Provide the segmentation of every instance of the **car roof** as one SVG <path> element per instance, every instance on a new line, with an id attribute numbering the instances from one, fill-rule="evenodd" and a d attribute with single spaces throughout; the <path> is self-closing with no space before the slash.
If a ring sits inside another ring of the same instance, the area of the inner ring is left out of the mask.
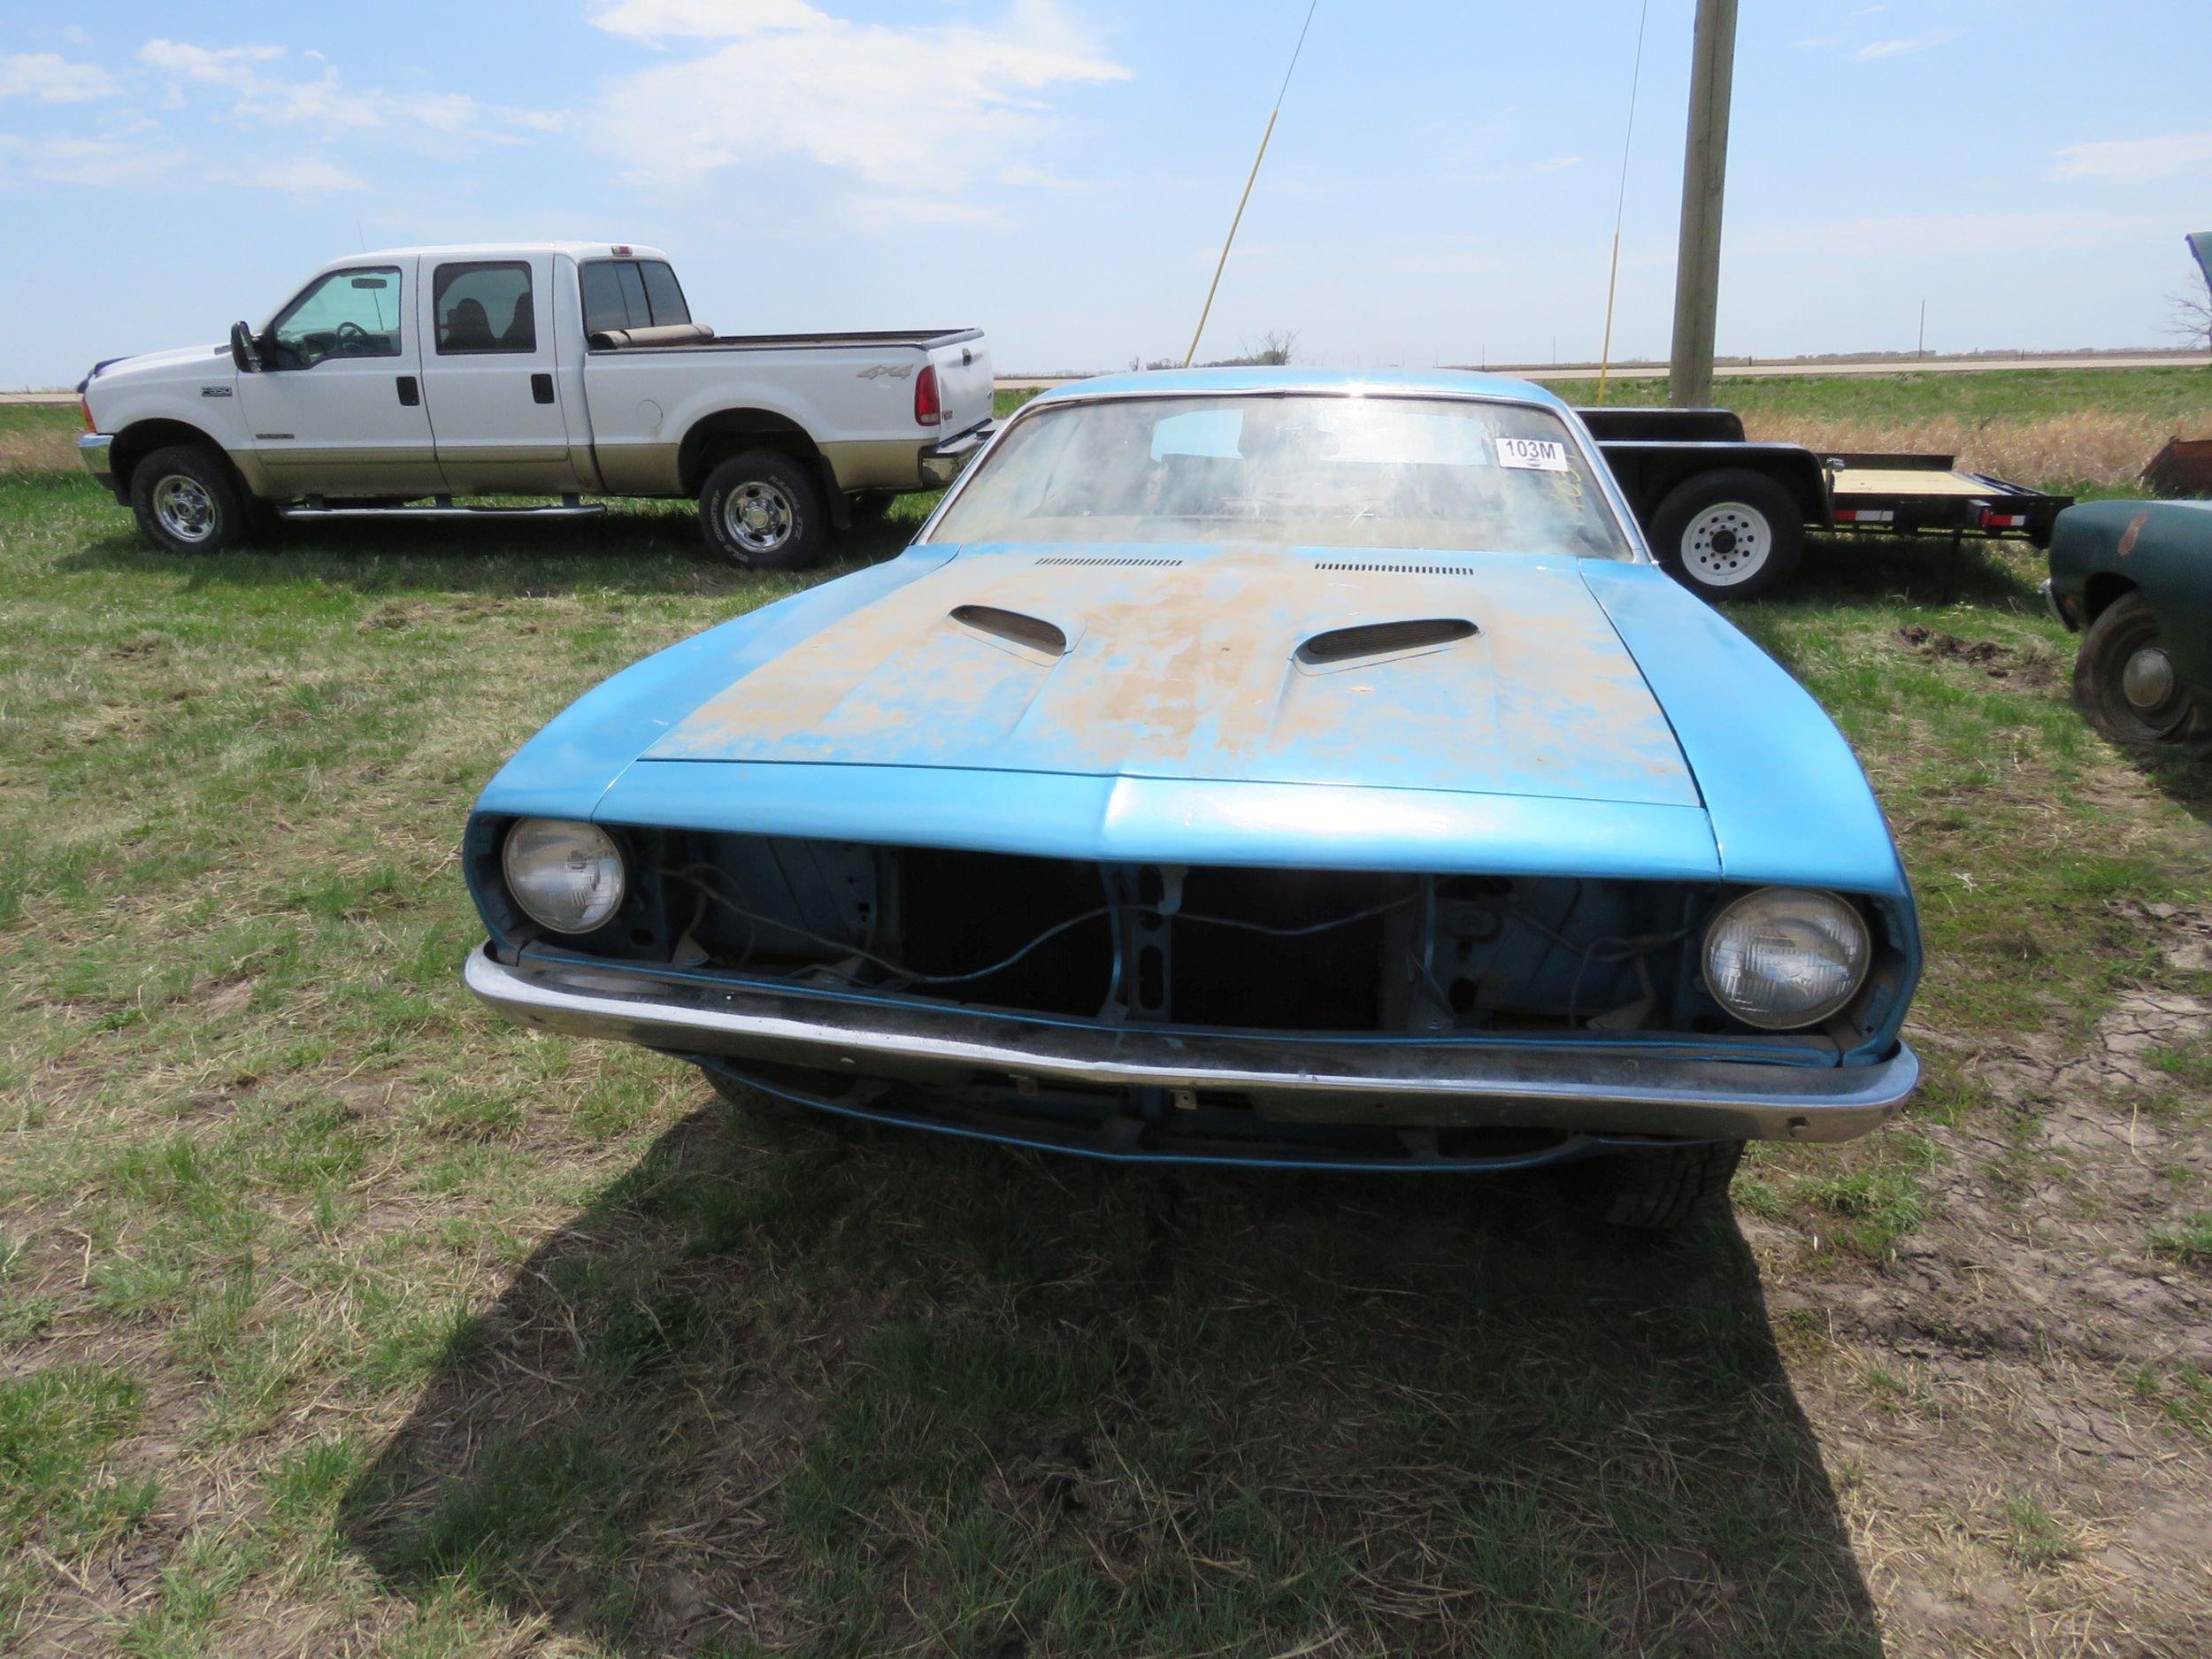
<path id="1" fill-rule="evenodd" d="M 1040 394 L 1033 403 L 1147 395 L 1212 395 L 1299 394 L 1479 396 L 1521 401 L 1563 410 L 1568 406 L 1552 392 L 1531 380 L 1463 370 L 1349 372 L 1290 366 L 1246 366 L 1116 373 L 1067 383 Z"/>
<path id="2" fill-rule="evenodd" d="M 377 250 L 331 261 L 333 266 L 352 265 L 372 261 L 431 257 L 451 258 L 512 257 L 546 253 L 563 255 L 577 260 L 616 257 L 666 261 L 667 256 L 659 250 L 642 244 L 599 242 L 549 241 L 422 245 Z"/>

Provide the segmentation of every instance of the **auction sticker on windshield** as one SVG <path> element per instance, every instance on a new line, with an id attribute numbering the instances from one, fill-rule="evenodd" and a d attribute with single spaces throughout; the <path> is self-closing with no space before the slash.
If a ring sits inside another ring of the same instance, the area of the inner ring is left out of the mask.
<path id="1" fill-rule="evenodd" d="M 1569 470 L 1565 443 L 1556 441 L 1502 436 L 1497 439 L 1499 465 L 1508 468 L 1564 472 Z"/>

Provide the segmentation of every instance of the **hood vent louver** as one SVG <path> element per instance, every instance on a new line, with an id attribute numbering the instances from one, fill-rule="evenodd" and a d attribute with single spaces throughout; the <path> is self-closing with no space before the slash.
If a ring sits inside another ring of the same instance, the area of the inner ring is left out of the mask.
<path id="1" fill-rule="evenodd" d="M 1317 571 L 1368 573 L 1397 573 L 1427 575 L 1473 575 L 1479 572 L 1468 566 L 1363 562 L 1331 561 L 1316 563 L 1315 567 Z"/>
<path id="2" fill-rule="evenodd" d="M 1183 565 L 1183 560 L 1177 557 L 1135 556 L 1042 556 L 1033 562 L 1038 566 L 1174 567 Z"/>
<path id="3" fill-rule="evenodd" d="M 985 605 L 965 604 L 956 607 L 949 613 L 954 621 L 1022 649 L 1053 657 L 1064 657 L 1069 649 L 1069 639 L 1062 628 L 1048 620 L 1023 613 Z"/>
<path id="4" fill-rule="evenodd" d="M 1317 634 L 1303 642 L 1295 652 L 1299 662 L 1311 667 L 1333 667 L 1355 661 L 1435 649 L 1478 634 L 1476 624 L 1463 618 L 1425 618 L 1354 626 Z"/>

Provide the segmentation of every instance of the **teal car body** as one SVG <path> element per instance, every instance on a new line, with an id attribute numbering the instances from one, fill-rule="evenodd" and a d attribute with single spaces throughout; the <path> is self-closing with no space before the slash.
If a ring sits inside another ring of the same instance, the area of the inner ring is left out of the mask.
<path id="1" fill-rule="evenodd" d="M 2092 718 L 2124 740 L 2201 741 L 2212 735 L 2212 502 L 2107 501 L 2075 506 L 2059 516 L 2051 545 L 2045 596 L 2053 613 L 2067 628 L 2085 634 L 2076 672 L 2077 695 Z"/>

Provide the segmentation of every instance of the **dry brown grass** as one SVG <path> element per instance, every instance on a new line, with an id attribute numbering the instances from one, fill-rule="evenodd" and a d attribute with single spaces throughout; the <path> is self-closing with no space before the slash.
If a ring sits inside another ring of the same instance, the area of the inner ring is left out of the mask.
<path id="1" fill-rule="evenodd" d="M 73 419 L 70 422 L 52 421 L 25 428 L 0 428 L 0 475 L 75 471 L 79 465 L 74 447 L 76 429 Z"/>
<path id="2" fill-rule="evenodd" d="M 2171 418 L 2146 412 L 2090 411 L 2041 418 L 1940 417 L 1904 423 L 1871 417 L 1845 419 L 1786 416 L 1755 418 L 1747 422 L 1747 434 L 1755 440 L 1795 442 L 1826 453 L 1854 452 L 1948 453 L 1967 468 L 2053 488 L 2123 488 L 2137 484 L 2141 468 L 2174 432 Z"/>

